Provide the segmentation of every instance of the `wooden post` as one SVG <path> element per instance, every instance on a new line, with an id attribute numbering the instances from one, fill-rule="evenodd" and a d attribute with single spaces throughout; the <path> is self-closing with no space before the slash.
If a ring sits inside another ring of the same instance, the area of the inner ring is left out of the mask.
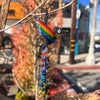
<path id="1" fill-rule="evenodd" d="M 75 46 L 75 40 L 76 26 L 76 14 L 77 4 L 77 0 L 73 0 L 72 8 L 71 13 L 72 23 L 70 35 L 70 51 L 69 62 L 70 64 L 74 64 L 75 62 L 74 58 Z"/>

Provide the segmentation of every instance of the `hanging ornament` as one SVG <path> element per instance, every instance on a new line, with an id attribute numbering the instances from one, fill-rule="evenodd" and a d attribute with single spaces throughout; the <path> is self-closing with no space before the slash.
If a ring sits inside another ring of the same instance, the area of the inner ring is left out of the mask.
<path id="1" fill-rule="evenodd" d="M 40 17 L 36 16 L 36 23 L 37 31 L 40 36 L 41 34 L 42 36 L 40 27 L 39 22 L 39 18 Z"/>
<path id="2" fill-rule="evenodd" d="M 45 23 L 41 21 L 38 17 L 36 19 L 37 23 L 36 24 L 38 29 L 37 30 L 39 34 L 44 36 L 46 39 L 42 46 L 42 58 L 41 73 L 41 77 L 40 75 L 41 80 L 40 84 L 41 90 L 42 91 L 44 92 L 46 89 L 45 90 L 46 86 L 46 79 L 45 74 L 46 76 L 46 72 L 49 68 L 49 64 L 48 66 L 49 61 L 48 50 L 48 46 L 47 45 L 52 43 L 56 41 L 56 39 L 57 35 L 61 33 L 61 32 L 60 28 L 59 31 L 57 28 L 54 32 L 47 26 L 48 16 L 48 10 L 46 13 L 45 19 Z"/>
<path id="3" fill-rule="evenodd" d="M 41 31 L 41 34 L 48 40 L 48 44 L 50 44 L 56 41 L 56 36 L 54 32 L 44 23 L 39 19 L 39 23 Z"/>

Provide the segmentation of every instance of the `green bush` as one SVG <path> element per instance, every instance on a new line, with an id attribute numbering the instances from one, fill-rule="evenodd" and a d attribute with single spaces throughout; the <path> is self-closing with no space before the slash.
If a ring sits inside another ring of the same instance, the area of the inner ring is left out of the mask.
<path id="1" fill-rule="evenodd" d="M 27 94 L 24 94 L 20 91 L 16 93 L 16 100 L 28 100 Z"/>

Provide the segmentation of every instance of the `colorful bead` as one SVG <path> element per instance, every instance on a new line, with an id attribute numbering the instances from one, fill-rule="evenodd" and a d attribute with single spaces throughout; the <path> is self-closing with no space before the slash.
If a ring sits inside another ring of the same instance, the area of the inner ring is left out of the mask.
<path id="1" fill-rule="evenodd" d="M 46 79 L 42 79 L 43 82 L 46 82 Z"/>
<path id="2" fill-rule="evenodd" d="M 44 85 L 44 83 L 42 81 L 40 84 L 40 87 L 43 87 Z"/>
<path id="3" fill-rule="evenodd" d="M 45 76 L 41 74 L 41 80 L 44 80 L 45 78 Z"/>
<path id="4" fill-rule="evenodd" d="M 45 88 L 41 88 L 41 91 L 45 91 Z"/>
<path id="5" fill-rule="evenodd" d="M 46 75 L 46 70 L 42 70 L 42 75 Z"/>
<path id="6" fill-rule="evenodd" d="M 46 66 L 47 71 L 49 68 L 49 66 Z"/>

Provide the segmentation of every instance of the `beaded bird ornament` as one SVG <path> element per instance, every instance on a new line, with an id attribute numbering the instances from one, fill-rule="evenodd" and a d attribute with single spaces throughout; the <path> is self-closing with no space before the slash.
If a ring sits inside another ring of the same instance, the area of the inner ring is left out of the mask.
<path id="1" fill-rule="evenodd" d="M 57 33 L 53 32 L 47 25 L 48 12 L 47 11 L 45 18 L 45 23 L 43 22 L 41 21 L 43 20 L 37 19 L 38 23 L 35 24 L 39 27 L 38 28 L 37 30 L 39 30 L 38 33 L 39 31 L 39 35 L 43 35 L 46 39 L 44 43 L 43 42 L 42 51 L 42 63 L 41 67 L 42 65 L 41 70 L 41 76 L 40 74 L 41 82 L 40 83 L 41 91 L 45 91 L 46 85 L 46 79 L 45 74 L 46 76 L 46 72 L 49 68 L 49 64 L 48 66 L 49 60 L 48 52 L 48 48 L 47 44 L 50 44 L 55 42 L 56 40 L 57 34 L 61 33 L 59 32 Z M 55 31 L 57 32 L 57 30 Z"/>

